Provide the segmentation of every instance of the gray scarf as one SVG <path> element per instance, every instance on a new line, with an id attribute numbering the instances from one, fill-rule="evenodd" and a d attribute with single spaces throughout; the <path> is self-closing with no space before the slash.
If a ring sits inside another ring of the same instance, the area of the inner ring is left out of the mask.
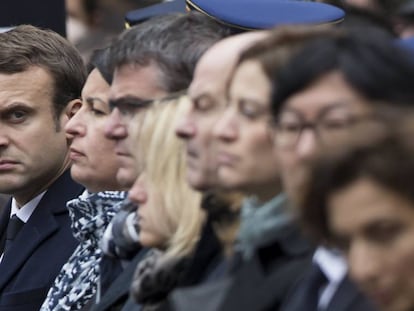
<path id="1" fill-rule="evenodd" d="M 284 233 L 284 231 L 287 225 L 291 224 L 293 218 L 291 214 L 287 209 L 287 200 L 286 195 L 283 193 L 276 196 L 272 199 L 264 204 L 259 202 L 255 197 L 245 199 L 242 206 L 241 215 L 241 223 L 239 232 L 236 243 L 236 249 L 242 253 L 244 259 L 250 259 L 254 253 L 256 249 L 269 244 L 277 237 Z"/>

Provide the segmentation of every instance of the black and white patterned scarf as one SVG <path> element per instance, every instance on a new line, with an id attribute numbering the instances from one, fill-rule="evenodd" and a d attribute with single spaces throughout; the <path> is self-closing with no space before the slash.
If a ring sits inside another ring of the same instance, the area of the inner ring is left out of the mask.
<path id="1" fill-rule="evenodd" d="M 96 292 L 99 279 L 99 264 L 102 254 L 99 244 L 105 229 L 119 209 L 119 205 L 126 197 L 126 192 L 112 191 L 106 191 L 92 194 L 88 196 L 83 195 L 76 199 L 69 201 L 67 204 L 72 223 L 72 230 L 75 237 L 80 243 L 71 256 L 68 261 L 62 268 L 49 291 L 40 311 L 68 310 L 80 310 L 92 297 Z"/>

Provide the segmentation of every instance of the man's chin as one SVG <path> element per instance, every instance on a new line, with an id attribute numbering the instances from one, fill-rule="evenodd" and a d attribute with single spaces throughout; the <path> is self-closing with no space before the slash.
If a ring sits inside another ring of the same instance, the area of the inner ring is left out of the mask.
<path id="1" fill-rule="evenodd" d="M 218 186 L 216 178 L 211 178 L 211 176 L 207 176 L 207 174 L 199 173 L 201 172 L 196 172 L 189 170 L 187 174 L 187 181 L 192 189 L 203 192 L 217 187 Z"/>

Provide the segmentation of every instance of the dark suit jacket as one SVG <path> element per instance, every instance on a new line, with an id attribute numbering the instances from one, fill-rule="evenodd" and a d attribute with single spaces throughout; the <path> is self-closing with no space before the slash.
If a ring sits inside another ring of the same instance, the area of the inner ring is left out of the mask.
<path id="1" fill-rule="evenodd" d="M 120 310 L 128 300 L 131 283 L 137 266 L 139 262 L 143 259 L 148 250 L 149 249 L 143 248 L 137 254 L 113 282 L 102 296 L 99 304 L 92 306 L 91 310 L 93 311 L 116 310 Z"/>
<path id="2" fill-rule="evenodd" d="M 312 249 L 308 242 L 304 239 L 296 226 L 292 225 L 287 228 L 285 233 L 268 245 L 259 249 L 253 257 L 246 262 L 242 261 L 231 271 L 231 275 L 223 278 L 215 283 L 214 282 L 203 284 L 201 286 L 176 289 L 161 310 L 170 310 L 179 311 L 194 310 L 194 306 L 204 311 L 254 311 L 279 310 L 281 304 L 303 273 L 311 259 Z"/>
<path id="3" fill-rule="evenodd" d="M 52 184 L 41 200 L 26 224 L 22 228 L 0 264 L 0 311 L 27 311 L 38 310 L 46 297 L 48 291 L 61 268 L 73 252 L 78 243 L 72 235 L 71 223 L 66 205 L 67 201 L 76 197 L 83 191 L 83 187 L 72 180 L 68 170 Z M 10 216 L 11 202 L 7 206 L 0 215 L 0 229 L 3 237 Z"/>
<path id="4" fill-rule="evenodd" d="M 220 310 L 250 310 L 264 311 L 267 310 L 278 310 L 290 291 L 302 276 L 311 258 L 313 247 L 303 238 L 299 229 L 293 224 L 285 229 L 285 234 L 281 236 L 271 244 L 259 249 L 251 260 L 243 263 L 234 275 L 233 283 L 222 304 Z"/>
<path id="5" fill-rule="evenodd" d="M 194 254 L 191 257 L 188 267 L 184 273 L 180 278 L 177 285 L 177 288 L 195 286 L 204 283 L 212 282 L 212 281 L 220 279 L 225 275 L 227 275 L 226 266 L 226 261 L 223 254 L 222 246 L 215 233 L 213 227 L 211 220 L 207 218 L 207 221 L 203 227 L 200 238 L 195 248 Z"/>
<path id="6" fill-rule="evenodd" d="M 327 307 L 324 311 L 374 311 L 376 310 L 372 304 L 365 298 L 357 288 L 354 283 L 350 281 L 346 276 L 340 284 L 332 299 Z M 305 288 L 304 283 L 307 279 L 305 274 L 303 279 L 297 286 L 284 304 L 282 311 L 301 311 L 306 310 L 306 304 L 305 306 L 303 297 L 305 296 L 304 289 Z"/>

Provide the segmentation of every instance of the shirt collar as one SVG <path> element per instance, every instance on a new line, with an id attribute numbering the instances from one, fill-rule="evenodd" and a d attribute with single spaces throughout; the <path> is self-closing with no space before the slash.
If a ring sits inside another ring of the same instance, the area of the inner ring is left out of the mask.
<path id="1" fill-rule="evenodd" d="M 12 198 L 11 208 L 11 212 L 10 217 L 11 217 L 16 214 L 16 216 L 20 218 L 22 221 L 26 223 L 28 221 L 34 210 L 42 198 L 46 191 L 44 191 L 25 204 L 21 207 L 19 208 L 15 199 L 16 198 Z"/>
<path id="2" fill-rule="evenodd" d="M 318 265 L 329 281 L 333 283 L 340 283 L 347 273 L 347 265 L 345 260 L 341 254 L 337 251 L 323 247 L 318 247 L 313 257 L 313 261 Z"/>

